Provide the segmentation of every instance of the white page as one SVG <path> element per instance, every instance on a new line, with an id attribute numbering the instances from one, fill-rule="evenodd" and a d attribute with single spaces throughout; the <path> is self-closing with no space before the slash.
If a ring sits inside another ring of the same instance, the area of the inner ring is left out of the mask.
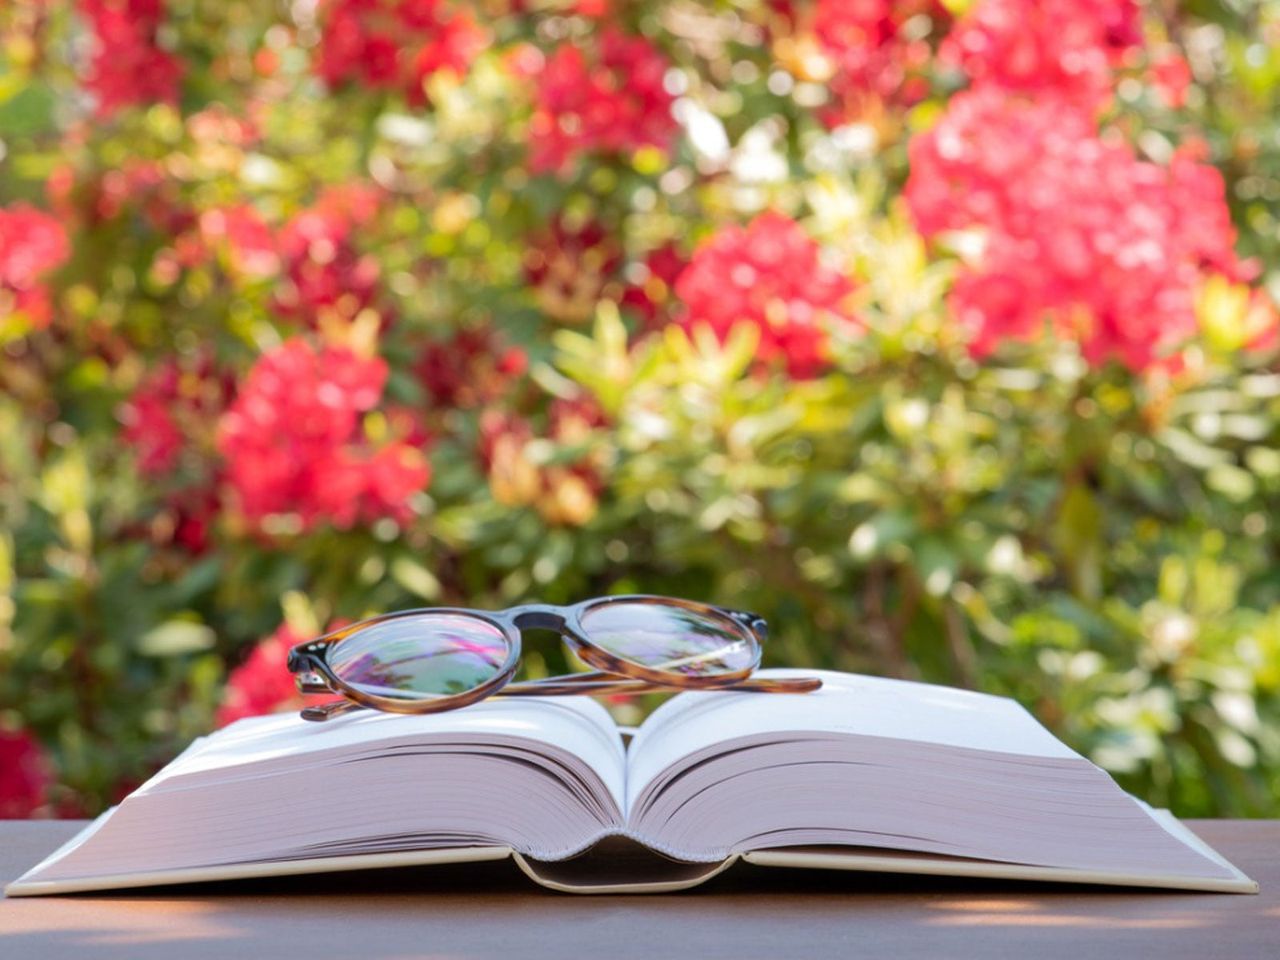
<path id="1" fill-rule="evenodd" d="M 405 715 L 364 709 L 323 722 L 305 721 L 295 713 L 246 718 L 192 744 L 190 748 L 138 790 L 140 794 L 182 787 L 182 778 L 194 775 L 228 773 L 240 766 L 321 751 L 354 747 L 383 740 L 407 741 L 438 736 L 476 735 L 514 739 L 522 738 L 546 743 L 578 756 L 599 775 L 622 810 L 625 791 L 625 746 L 611 717 L 601 705 L 586 697 L 492 698 L 462 709 L 435 714 Z"/>
<path id="2" fill-rule="evenodd" d="M 772 669 L 758 671 L 757 676 L 775 678 L 817 675 L 825 683 L 820 690 L 806 694 L 770 694 L 715 691 L 680 694 L 657 709 L 644 723 L 631 745 L 627 783 L 627 811 L 647 784 L 683 757 L 720 742 L 745 736 L 813 732 L 838 733 L 890 738 L 1037 757 L 1080 759 L 1079 755 L 1058 740 L 1014 700 L 980 693 L 914 682 L 816 670 Z"/>

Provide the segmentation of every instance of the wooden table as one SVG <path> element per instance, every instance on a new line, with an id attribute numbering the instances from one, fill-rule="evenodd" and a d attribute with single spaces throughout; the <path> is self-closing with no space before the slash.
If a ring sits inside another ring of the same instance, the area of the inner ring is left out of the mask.
<path id="1" fill-rule="evenodd" d="M 696 891 L 673 895 L 579 897 L 548 892 L 529 883 L 510 862 L 162 888 L 131 894 L 0 900 L 0 959 L 58 960 L 71 957 L 177 960 L 232 956 L 238 960 L 349 957 L 361 960 L 482 957 L 571 959 L 590 956 L 660 960 L 677 957 L 778 958 L 822 956 L 959 957 L 1091 960 L 1102 958 L 1280 958 L 1280 821 L 1190 821 L 1190 826 L 1262 885 L 1260 896 L 1191 894 L 754 868 L 742 864 Z M 0 822 L 0 882 L 14 879 L 80 828 L 80 822 Z"/>

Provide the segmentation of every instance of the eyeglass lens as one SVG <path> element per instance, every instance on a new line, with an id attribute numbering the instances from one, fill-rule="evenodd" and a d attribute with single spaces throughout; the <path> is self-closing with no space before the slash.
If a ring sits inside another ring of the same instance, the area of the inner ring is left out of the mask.
<path id="1" fill-rule="evenodd" d="M 582 628 L 591 642 L 618 658 L 649 669 L 695 677 L 710 676 L 749 670 L 756 665 L 758 644 L 745 628 L 728 617 L 710 612 L 704 613 L 675 604 L 647 601 L 614 601 L 591 607 L 581 617 Z"/>
<path id="2" fill-rule="evenodd" d="M 462 694 L 496 677 L 510 654 L 510 644 L 501 629 L 474 616 L 427 613 L 386 619 L 357 631 L 334 646 L 328 661 L 335 675 L 358 690 L 377 696 L 406 699 Z"/>

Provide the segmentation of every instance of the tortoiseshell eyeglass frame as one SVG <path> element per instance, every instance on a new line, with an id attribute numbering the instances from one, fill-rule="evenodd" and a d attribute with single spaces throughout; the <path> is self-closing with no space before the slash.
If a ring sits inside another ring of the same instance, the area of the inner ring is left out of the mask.
<path id="1" fill-rule="evenodd" d="M 755 614 L 677 598 L 648 595 L 621 595 L 588 600 L 569 606 L 526 604 L 498 611 L 446 607 L 403 610 L 363 620 L 296 646 L 289 651 L 287 665 L 302 693 L 337 693 L 345 699 L 303 708 L 301 716 L 319 722 L 361 707 L 416 715 L 458 709 L 491 696 L 542 696 L 637 693 L 719 689 L 767 693 L 806 693 L 821 687 L 820 678 L 752 679 L 751 674 L 758 667 L 767 630 L 765 621 Z M 329 665 L 329 652 L 343 640 L 380 623 L 427 614 L 473 617 L 500 630 L 508 644 L 508 656 L 495 676 L 464 693 L 391 699 L 372 694 L 344 682 Z M 752 663 L 748 668 L 711 675 L 695 676 L 649 668 L 616 656 L 591 641 L 581 619 L 587 612 L 618 603 L 643 603 L 678 607 L 708 618 L 728 621 L 753 647 Z M 556 630 L 576 657 L 595 670 L 527 682 L 511 683 L 521 658 L 521 632 L 526 629 Z"/>

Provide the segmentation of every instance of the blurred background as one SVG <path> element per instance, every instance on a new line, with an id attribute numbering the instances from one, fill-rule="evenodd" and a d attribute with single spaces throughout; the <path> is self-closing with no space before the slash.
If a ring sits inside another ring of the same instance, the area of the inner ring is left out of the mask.
<path id="1" fill-rule="evenodd" d="M 333 624 L 404 606 L 568 602 L 609 592 L 663 592 L 755 609 L 771 621 L 767 662 L 925 679 L 1010 695 L 1140 797 L 1183 815 L 1280 816 L 1280 321 L 1280 3 L 1245 0 L 474 0 L 4 0 L 0 5 L 0 817 L 91 815 L 121 798 L 196 736 L 243 715 L 298 707 L 283 651 Z M 528 675 L 564 670 L 564 652 L 549 638 L 529 646 Z M 620 701 L 610 707 L 631 722 L 652 704 Z"/>

